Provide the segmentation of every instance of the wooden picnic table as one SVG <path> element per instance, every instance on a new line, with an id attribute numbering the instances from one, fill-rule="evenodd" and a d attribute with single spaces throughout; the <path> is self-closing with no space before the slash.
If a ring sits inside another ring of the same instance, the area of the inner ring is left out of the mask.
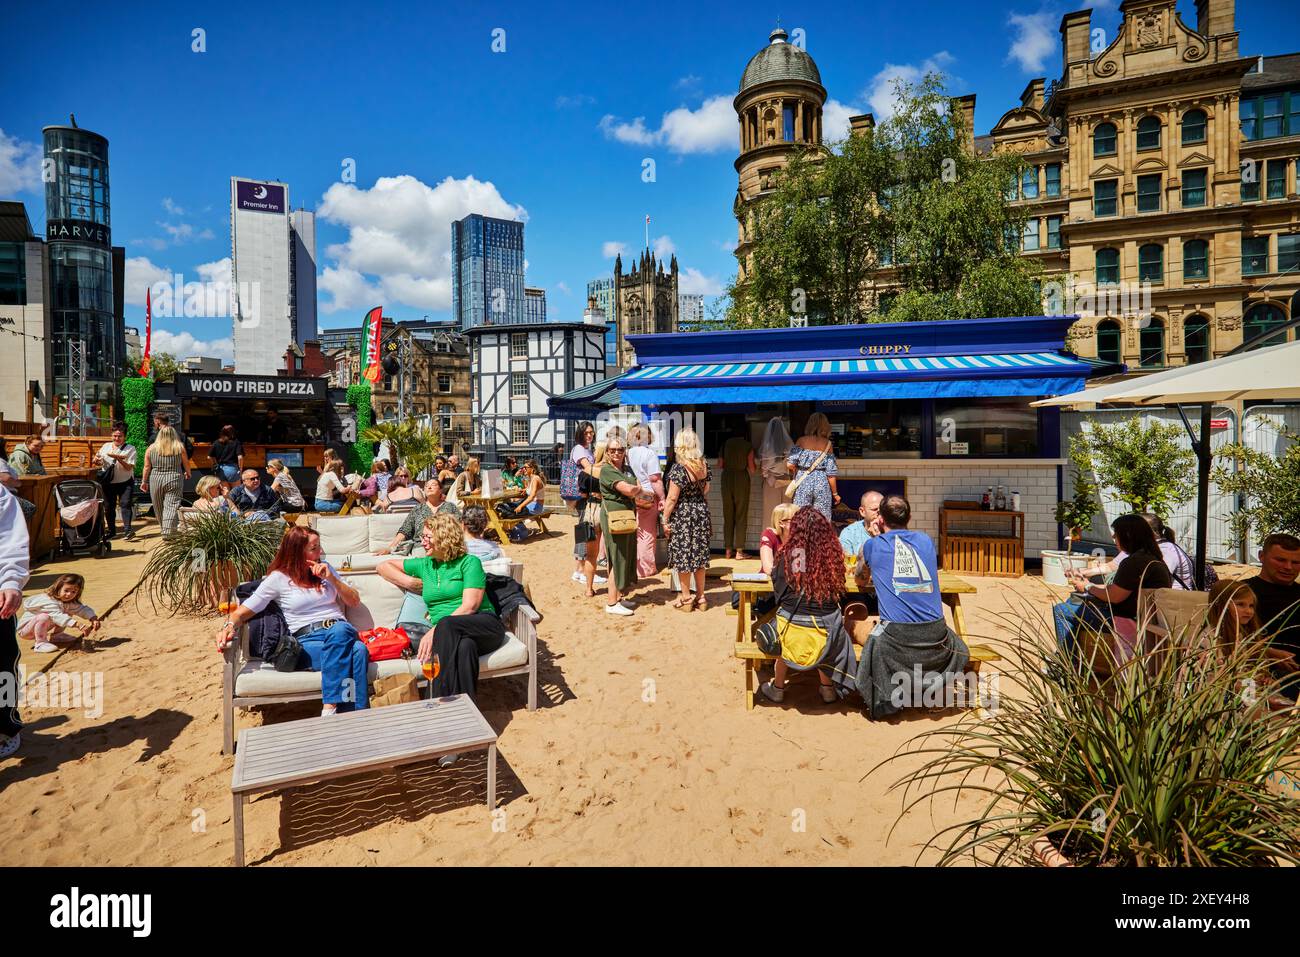
<path id="1" fill-rule="evenodd" d="M 745 664 L 745 696 L 746 710 L 753 710 L 758 665 L 760 661 L 774 660 L 774 656 L 765 654 L 754 640 L 755 623 L 751 619 L 751 610 L 757 595 L 774 593 L 770 577 L 760 581 L 750 580 L 735 580 L 729 575 L 723 578 L 739 596 L 734 655 Z M 961 604 L 961 595 L 977 593 L 977 589 L 964 579 L 939 569 L 939 587 L 942 602 L 951 610 L 953 617 L 953 629 L 971 650 L 976 669 L 980 661 L 997 660 L 998 656 L 984 646 L 971 646 L 967 638 Z M 854 574 L 846 568 L 846 593 L 862 593 Z M 874 591 L 874 586 L 868 586 L 867 591 Z"/>
<path id="2" fill-rule="evenodd" d="M 495 807 L 497 735 L 467 695 L 461 695 L 243 729 L 240 733 L 231 786 L 233 799 L 234 857 L 236 867 L 244 864 L 243 812 L 247 798 L 253 794 L 332 779 L 431 759 L 443 755 L 487 748 L 487 804 L 490 810 Z"/>
<path id="3" fill-rule="evenodd" d="M 544 534 L 549 533 L 544 521 L 544 513 L 536 515 L 521 514 L 515 518 L 503 518 L 496 511 L 496 505 L 505 501 L 525 498 L 526 494 L 519 490 L 508 490 L 492 496 L 480 494 L 463 494 L 458 498 L 462 505 L 478 505 L 485 509 L 490 527 L 496 531 L 502 546 L 508 544 L 508 531 L 519 523 L 530 520 L 536 522 L 540 531 Z"/>

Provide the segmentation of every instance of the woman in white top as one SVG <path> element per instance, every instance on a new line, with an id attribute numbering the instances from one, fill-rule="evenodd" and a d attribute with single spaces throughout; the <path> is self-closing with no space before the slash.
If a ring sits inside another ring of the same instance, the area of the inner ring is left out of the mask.
<path id="1" fill-rule="evenodd" d="M 280 497 L 290 511 L 300 511 L 306 507 L 302 494 L 290 472 L 281 459 L 274 458 L 267 461 L 267 470 L 273 479 L 271 487 Z"/>
<path id="2" fill-rule="evenodd" d="M 341 510 L 348 487 L 343 478 L 344 465 L 341 460 L 335 459 L 326 463 L 318 481 L 314 504 L 317 512 L 328 513 L 336 513 Z"/>
<path id="3" fill-rule="evenodd" d="M 465 471 L 458 475 L 453 483 L 447 499 L 450 503 L 459 507 L 463 496 L 468 495 L 479 495 L 482 490 L 480 459 L 472 456 L 467 461 Z"/>
<path id="4" fill-rule="evenodd" d="M 665 498 L 662 473 L 658 455 L 651 446 L 651 433 L 647 424 L 639 423 L 629 429 L 627 438 L 628 442 L 627 461 L 643 493 L 639 498 L 652 497 L 656 500 L 655 507 L 637 509 L 638 529 L 636 535 L 638 577 L 643 578 L 654 577 L 658 572 L 655 554 L 659 514 Z"/>
<path id="5" fill-rule="evenodd" d="M 25 521 L 16 499 L 6 488 L 0 486 L 0 687 L 17 689 L 22 681 L 17 670 L 20 653 L 16 635 L 15 616 L 22 604 L 22 590 L 29 578 L 29 538 Z M 0 760 L 17 752 L 21 742 L 20 733 L 22 725 L 15 695 L 6 700 L 0 697 Z"/>
<path id="6" fill-rule="evenodd" d="M 322 559 L 319 534 L 313 529 L 295 526 L 287 531 L 267 574 L 250 597 L 232 611 L 217 640 L 218 650 L 223 651 L 236 636 L 239 627 L 276 601 L 293 635 L 299 640 L 310 661 L 310 669 L 322 674 L 322 715 L 368 708 L 368 677 L 369 657 L 365 645 L 358 641 L 357 629 L 344 618 L 345 610 L 361 603 L 357 591 L 339 577 L 335 569 Z"/>
<path id="7" fill-rule="evenodd" d="M 125 539 L 129 541 L 133 538 L 132 522 L 134 515 L 133 497 L 137 451 L 134 446 L 126 442 L 126 422 L 120 421 L 114 423 L 110 440 L 102 445 L 95 457 L 98 465 L 102 468 L 113 465 L 112 475 L 100 485 L 104 490 L 109 539 L 116 537 L 116 514 L 119 510 Z"/>

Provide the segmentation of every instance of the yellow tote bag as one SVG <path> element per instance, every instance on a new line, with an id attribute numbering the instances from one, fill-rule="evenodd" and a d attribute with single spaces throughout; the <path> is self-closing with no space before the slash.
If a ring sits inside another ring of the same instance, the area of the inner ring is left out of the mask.
<path id="1" fill-rule="evenodd" d="M 821 656 L 827 640 L 827 633 L 813 617 L 814 625 L 804 625 L 795 623 L 789 619 L 785 619 L 785 628 L 780 632 L 781 650 L 781 657 L 790 662 L 801 667 L 808 667 L 814 664 Z"/>

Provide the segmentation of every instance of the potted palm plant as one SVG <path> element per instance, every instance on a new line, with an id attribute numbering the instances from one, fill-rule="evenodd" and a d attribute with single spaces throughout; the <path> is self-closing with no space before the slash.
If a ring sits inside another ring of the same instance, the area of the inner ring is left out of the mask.
<path id="1" fill-rule="evenodd" d="M 1047 584 L 1067 585 L 1067 570 L 1084 566 L 1089 558 L 1085 555 L 1074 556 L 1073 551 L 1074 543 L 1080 540 L 1084 529 L 1089 527 L 1100 508 L 1097 497 L 1097 485 L 1089 477 L 1091 468 L 1088 442 L 1083 435 L 1071 436 L 1069 455 L 1074 493 L 1071 498 L 1057 503 L 1053 518 L 1067 530 L 1066 550 L 1042 550 L 1043 578 Z"/>
<path id="2" fill-rule="evenodd" d="M 175 533 L 154 548 L 140 578 L 138 596 L 145 594 L 156 608 L 160 606 L 175 615 L 200 616 L 215 610 L 236 584 L 263 576 L 278 550 L 286 526 L 280 521 L 251 522 L 234 515 L 213 511 L 198 511 L 184 520 Z"/>
<path id="3" fill-rule="evenodd" d="M 1040 615 L 1028 608 L 1003 617 L 1013 638 L 1005 644 L 1002 687 L 1018 689 L 986 704 L 986 711 L 913 738 L 869 773 L 902 759 L 910 768 L 891 786 L 904 792 L 901 817 L 941 796 L 945 808 L 972 806 L 961 798 L 977 798 L 974 809 L 927 841 L 921 852 L 938 850 L 941 866 L 958 863 L 1099 866 L 1274 866 L 1300 863 L 1300 804 L 1275 785 L 1279 773 L 1293 775 L 1300 738 L 1300 723 L 1269 709 L 1268 667 L 1263 643 L 1245 641 L 1229 646 L 1180 633 L 1161 646 L 1124 661 L 1100 644 L 1089 650 L 1083 642 L 1084 665 L 1059 649 L 1044 658 L 1042 648 L 1055 646 Z"/>

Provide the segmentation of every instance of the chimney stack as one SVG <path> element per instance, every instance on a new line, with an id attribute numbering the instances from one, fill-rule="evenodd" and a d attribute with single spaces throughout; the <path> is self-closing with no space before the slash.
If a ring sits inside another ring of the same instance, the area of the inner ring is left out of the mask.
<path id="1" fill-rule="evenodd" d="M 1063 74 L 1068 84 L 1071 65 L 1090 60 L 1091 10 L 1085 9 L 1064 15 L 1060 26 L 1063 54 Z"/>
<path id="2" fill-rule="evenodd" d="M 1197 18 L 1197 32 L 1206 37 L 1217 36 L 1233 33 L 1235 29 L 1235 0 L 1196 0 L 1195 6 Z"/>

